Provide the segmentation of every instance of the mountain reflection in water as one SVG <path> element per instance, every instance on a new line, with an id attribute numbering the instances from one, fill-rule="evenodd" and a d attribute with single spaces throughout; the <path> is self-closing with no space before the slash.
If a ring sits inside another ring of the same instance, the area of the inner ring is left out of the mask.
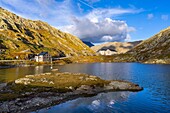
<path id="1" fill-rule="evenodd" d="M 69 113 L 92 113 L 90 112 L 96 113 L 105 112 L 107 113 L 115 109 L 114 106 L 115 105 L 119 102 L 127 101 L 128 98 L 130 94 L 130 92 L 111 92 L 106 94 L 104 93 L 98 94 L 97 96 L 93 97 L 88 97 L 88 99 L 86 98 L 81 98 L 70 101 L 67 102 L 50 108 L 48 109 L 43 109 L 37 112 L 42 113 L 55 113 L 57 110 L 57 113 L 67 113 L 69 110 Z"/>
<path id="2" fill-rule="evenodd" d="M 92 97 L 80 98 L 73 100 L 57 105 L 53 106 L 49 109 L 42 109 L 37 112 L 44 113 L 66 113 L 64 112 L 71 113 L 107 113 L 124 112 L 128 113 L 135 112 L 145 113 L 156 112 L 166 113 L 170 112 L 170 106 L 169 108 L 170 102 L 170 65 L 159 65 L 151 64 L 129 63 L 95 63 L 93 64 L 71 64 L 60 66 L 53 66 L 53 69 L 59 69 L 60 72 L 68 72 L 81 73 L 85 73 L 98 76 L 104 79 L 110 80 L 115 79 L 125 80 L 136 83 L 145 88 L 144 90 L 139 92 L 117 92 L 101 93 L 96 96 Z M 29 74 L 37 74 L 51 71 L 51 66 L 38 66 L 34 67 L 21 67 L 6 69 L 0 69 L 0 81 L 11 81 Z"/>

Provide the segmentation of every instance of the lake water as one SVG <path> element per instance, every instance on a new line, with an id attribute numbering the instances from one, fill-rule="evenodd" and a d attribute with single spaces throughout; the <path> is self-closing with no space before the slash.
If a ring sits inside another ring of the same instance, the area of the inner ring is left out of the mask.
<path id="1" fill-rule="evenodd" d="M 40 113 L 125 113 L 123 112 L 130 113 L 148 113 L 153 112 L 170 113 L 170 65 L 154 65 L 135 63 L 95 63 L 93 64 L 71 64 L 60 66 L 53 66 L 53 68 L 58 68 L 60 72 L 74 72 L 85 73 L 95 75 L 108 80 L 113 79 L 117 79 L 130 81 L 138 84 L 144 88 L 144 90 L 139 92 L 125 92 L 123 91 L 119 92 L 101 93 L 94 97 L 80 98 L 63 103 L 52 107 L 48 109 L 44 109 L 37 111 Z M 27 74 L 36 74 L 50 71 L 50 66 L 38 66 L 34 67 L 24 67 L 5 69 L 0 69 L 0 81 L 9 81 L 14 80 L 23 76 Z"/>

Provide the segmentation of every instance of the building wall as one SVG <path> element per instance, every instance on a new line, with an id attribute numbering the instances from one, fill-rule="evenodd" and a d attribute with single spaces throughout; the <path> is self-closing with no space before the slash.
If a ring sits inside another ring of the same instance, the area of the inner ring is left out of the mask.
<path id="1" fill-rule="evenodd" d="M 39 58 L 39 62 L 43 62 L 44 60 L 43 55 L 41 55 L 37 58 Z"/>
<path id="2" fill-rule="evenodd" d="M 35 57 L 36 62 L 50 62 L 51 60 L 51 55 L 47 54 L 46 54 L 43 56 L 44 55 L 36 56 Z"/>
<path id="3" fill-rule="evenodd" d="M 39 62 L 38 56 L 35 56 L 35 61 L 38 62 Z"/>
<path id="4" fill-rule="evenodd" d="M 51 60 L 51 55 L 47 54 L 46 53 L 43 57 L 43 61 L 46 62 L 50 62 Z"/>
<path id="5" fill-rule="evenodd" d="M 107 56 L 117 54 L 117 52 L 113 51 L 107 50 L 105 51 L 99 51 L 99 54 L 102 55 L 106 55 Z"/>

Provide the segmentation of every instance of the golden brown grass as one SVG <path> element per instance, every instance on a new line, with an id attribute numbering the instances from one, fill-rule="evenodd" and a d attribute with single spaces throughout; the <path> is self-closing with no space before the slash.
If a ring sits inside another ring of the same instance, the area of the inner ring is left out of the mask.
<path id="1" fill-rule="evenodd" d="M 51 87 L 58 89 L 69 89 L 69 87 L 76 88 L 80 87 L 82 85 L 95 85 L 104 86 L 102 85 L 106 84 L 110 82 L 101 79 L 95 76 L 91 76 L 86 74 L 80 74 L 64 73 L 48 73 L 50 74 L 46 73 L 48 74 L 37 75 L 31 76 L 33 75 L 27 76 L 25 77 L 29 79 L 28 82 L 27 80 L 29 86 Z"/>
<path id="2" fill-rule="evenodd" d="M 95 76 L 93 76 L 85 74 L 81 74 L 77 73 L 78 74 L 68 73 L 58 73 L 55 72 L 51 73 L 47 73 L 39 75 L 28 75 L 24 78 L 19 79 L 14 82 L 16 83 L 12 82 L 8 83 L 7 87 L 4 89 L 6 90 L 5 92 L 1 91 L 0 96 L 0 101 L 3 101 L 15 99 L 21 97 L 28 96 L 24 93 L 29 92 L 35 93 L 48 92 L 54 92 L 63 93 L 75 90 L 83 85 L 92 86 L 92 87 L 95 86 L 102 87 L 110 83 L 110 81 L 103 80 Z M 12 94 L 11 92 L 12 90 Z M 17 82 L 18 81 L 20 82 Z"/>

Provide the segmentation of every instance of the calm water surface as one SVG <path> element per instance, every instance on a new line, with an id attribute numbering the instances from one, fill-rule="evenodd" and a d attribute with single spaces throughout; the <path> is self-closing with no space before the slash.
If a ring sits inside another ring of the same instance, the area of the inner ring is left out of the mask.
<path id="1" fill-rule="evenodd" d="M 116 79 L 127 80 L 138 84 L 144 88 L 144 90 L 140 92 L 117 92 L 103 93 L 96 95 L 98 96 L 84 98 L 80 98 L 63 103 L 59 105 L 54 106 L 48 109 L 44 109 L 37 111 L 40 113 L 125 113 L 123 112 L 130 113 L 148 113 L 153 112 L 170 113 L 170 65 L 154 65 L 134 63 L 96 63 L 94 64 L 70 64 L 62 66 L 53 66 L 53 68 L 58 68 L 62 72 L 77 72 L 90 74 L 98 76 L 104 79 Z M 27 74 L 36 74 L 50 71 L 50 66 L 38 66 L 34 67 L 25 67 L 6 69 L 0 69 L 0 81 L 10 81 L 22 77 Z"/>

